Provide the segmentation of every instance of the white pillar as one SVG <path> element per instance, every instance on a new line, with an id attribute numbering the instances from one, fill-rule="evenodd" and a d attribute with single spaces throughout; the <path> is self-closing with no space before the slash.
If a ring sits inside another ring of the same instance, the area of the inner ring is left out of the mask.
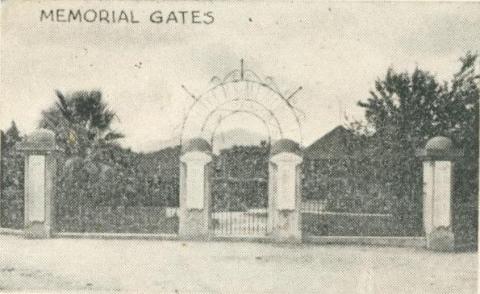
<path id="1" fill-rule="evenodd" d="M 209 176 L 210 178 L 210 170 L 208 166 L 212 159 L 209 143 L 202 139 L 195 139 L 188 142 L 183 150 L 183 154 L 180 159 L 181 163 L 180 172 L 180 203 L 179 226 L 179 234 L 185 238 L 203 239 L 208 238 L 209 234 L 210 220 L 210 210 L 211 202 Z"/>
<path id="2" fill-rule="evenodd" d="M 3 179 L 3 171 L 2 169 L 3 165 L 2 158 L 3 160 L 2 153 L 3 145 L 1 144 L 5 144 L 2 141 L 3 137 L 3 133 L 0 129 L 0 228 L 2 224 L 2 205 L 3 189 L 2 185 Z"/>
<path id="3" fill-rule="evenodd" d="M 423 222 L 427 243 L 427 248 L 434 250 L 449 251 L 454 250 L 454 236 L 452 228 L 452 196 L 453 174 L 453 159 L 460 155 L 458 151 L 453 150 L 453 146 L 451 140 L 445 137 L 436 137 L 428 141 L 426 148 L 418 154 L 423 160 Z"/>
<path id="4" fill-rule="evenodd" d="M 57 150 L 54 133 L 50 130 L 40 129 L 27 136 L 25 140 L 20 143 L 18 147 L 25 152 L 25 182 L 24 186 L 25 194 L 25 226 L 24 228 L 25 236 L 31 238 L 49 238 L 51 234 L 53 202 L 55 189 L 56 165 L 56 158 L 55 153 Z"/>
<path id="5" fill-rule="evenodd" d="M 288 140 L 279 140 L 272 148 L 272 154 L 270 159 L 269 178 L 269 220 L 268 231 L 275 240 L 281 242 L 301 242 L 302 238 L 301 219 L 301 213 L 300 209 L 301 203 L 301 174 L 300 165 L 303 159 L 299 154 L 300 149 L 295 142 Z"/>

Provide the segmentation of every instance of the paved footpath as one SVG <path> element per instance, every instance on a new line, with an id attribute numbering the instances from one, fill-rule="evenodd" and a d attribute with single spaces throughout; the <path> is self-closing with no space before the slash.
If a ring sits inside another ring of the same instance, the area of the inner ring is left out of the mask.
<path id="1" fill-rule="evenodd" d="M 103 240 L 69 239 L 27 240 L 16 236 L 0 236 L 0 290 L 12 291 L 21 290 L 45 292 L 63 290 L 84 292 L 85 290 L 122 291 L 141 293 L 178 292 L 227 293 L 431 293 L 476 293 L 477 277 L 477 258 L 475 253 L 434 253 L 419 249 L 371 247 L 302 245 L 294 246 L 251 243 L 162 241 L 154 240 Z"/>

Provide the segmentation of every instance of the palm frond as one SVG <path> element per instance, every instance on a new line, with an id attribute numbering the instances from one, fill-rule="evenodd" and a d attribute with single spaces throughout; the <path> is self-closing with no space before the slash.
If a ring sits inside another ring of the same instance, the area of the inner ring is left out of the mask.
<path id="1" fill-rule="evenodd" d="M 119 132 L 112 131 L 108 133 L 107 133 L 104 138 L 105 141 L 110 141 L 123 138 L 125 137 L 125 135 Z"/>
<path id="2" fill-rule="evenodd" d="M 58 100 L 56 103 L 57 108 L 59 109 L 62 114 L 67 120 L 71 121 L 72 117 L 72 113 L 67 102 L 67 100 L 63 94 L 58 90 L 55 90 Z"/>

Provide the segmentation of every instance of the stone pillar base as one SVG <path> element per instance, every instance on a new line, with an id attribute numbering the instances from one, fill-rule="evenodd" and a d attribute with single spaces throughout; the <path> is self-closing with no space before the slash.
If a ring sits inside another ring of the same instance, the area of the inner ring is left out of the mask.
<path id="1" fill-rule="evenodd" d="M 179 235 L 180 237 L 186 239 L 205 240 L 209 239 L 210 235 L 208 224 L 208 219 L 206 222 L 205 217 L 206 219 L 205 212 L 202 210 L 193 209 L 185 211 L 181 223 L 180 222 Z"/>
<path id="2" fill-rule="evenodd" d="M 43 223 L 39 222 L 33 222 L 25 226 L 24 231 L 24 236 L 25 238 L 34 239 L 43 239 L 50 238 L 50 228 Z"/>
<path id="3" fill-rule="evenodd" d="M 454 251 L 455 247 L 454 239 L 454 235 L 451 228 L 440 227 L 435 229 L 429 234 L 427 236 L 427 248 L 431 250 L 438 251 L 445 251 L 447 252 Z"/>
<path id="4" fill-rule="evenodd" d="M 302 233 L 300 227 L 298 212 L 296 211 L 281 210 L 274 213 L 276 213 L 275 217 L 276 221 L 274 229 L 272 232 L 272 237 L 275 242 L 281 243 L 285 243 L 298 244 L 302 242 Z"/>

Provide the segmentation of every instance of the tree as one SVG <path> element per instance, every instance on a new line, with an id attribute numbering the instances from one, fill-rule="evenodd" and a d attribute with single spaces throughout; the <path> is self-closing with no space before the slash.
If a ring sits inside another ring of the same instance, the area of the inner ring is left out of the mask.
<path id="1" fill-rule="evenodd" d="M 11 124 L 10 128 L 5 132 L 2 142 L 2 147 L 6 149 L 6 150 L 10 150 L 14 147 L 16 143 L 20 141 L 21 139 L 20 133 L 14 121 L 12 121 Z"/>
<path id="2" fill-rule="evenodd" d="M 407 73 L 396 73 L 393 69 L 389 69 L 384 79 L 375 81 L 375 90 L 370 92 L 370 96 L 365 102 L 361 101 L 359 105 L 364 108 L 368 127 L 374 130 L 372 149 L 372 155 L 378 159 L 379 164 L 378 168 L 386 171 L 379 174 L 385 182 L 392 183 L 393 190 L 398 198 L 406 196 L 412 198 L 417 190 L 419 174 L 418 161 L 415 157 L 415 151 L 430 138 L 443 133 L 438 121 L 438 113 L 444 99 L 446 88 L 436 81 L 435 77 L 428 72 L 417 68 L 411 75 Z M 404 190 L 408 187 L 413 187 L 413 190 Z"/>
<path id="3" fill-rule="evenodd" d="M 110 143 L 124 136 L 120 133 L 112 130 L 111 125 L 116 115 L 102 99 L 102 93 L 96 90 L 90 91 L 78 91 L 66 96 L 57 89 L 56 94 L 58 100 L 55 104 L 47 110 L 42 112 L 42 118 L 39 124 L 40 127 L 53 130 L 56 134 L 59 145 L 64 148 L 67 155 L 79 155 L 84 156 L 92 151 L 93 147 Z"/>
<path id="4" fill-rule="evenodd" d="M 384 79 L 376 81 L 374 90 L 366 101 L 360 101 L 359 105 L 365 109 L 366 119 L 366 124 L 365 128 L 374 130 L 371 154 L 378 158 L 381 179 L 392 184 L 397 197 L 402 198 L 408 202 L 421 201 L 421 168 L 415 156 L 416 149 L 424 147 L 427 140 L 435 136 L 443 135 L 452 138 L 456 146 L 463 149 L 465 155 L 458 164 L 458 168 L 456 185 L 458 194 L 453 197 L 475 205 L 478 192 L 478 119 L 480 91 L 478 85 L 479 76 L 475 69 L 477 54 L 467 53 L 465 57 L 460 59 L 461 64 L 460 69 L 453 77 L 451 82 L 439 83 L 433 75 L 428 72 L 417 68 L 412 74 L 406 73 L 396 73 L 393 69 L 389 69 Z"/>
<path id="5" fill-rule="evenodd" d="M 452 138 L 457 146 L 463 149 L 463 157 L 460 158 L 455 166 L 455 176 L 453 196 L 453 210 L 454 231 L 456 231 L 456 239 L 465 245 L 473 245 L 474 248 L 477 242 L 478 218 L 478 195 L 479 131 L 479 105 L 480 95 L 479 84 L 480 76 L 475 67 L 478 56 L 469 53 L 465 57 L 461 59 L 462 66 L 458 73 L 455 74 L 451 82 L 451 86 L 446 96 L 445 112 L 448 111 L 455 119 L 450 120 L 444 119 L 444 127 L 447 131 L 446 133 Z"/>

